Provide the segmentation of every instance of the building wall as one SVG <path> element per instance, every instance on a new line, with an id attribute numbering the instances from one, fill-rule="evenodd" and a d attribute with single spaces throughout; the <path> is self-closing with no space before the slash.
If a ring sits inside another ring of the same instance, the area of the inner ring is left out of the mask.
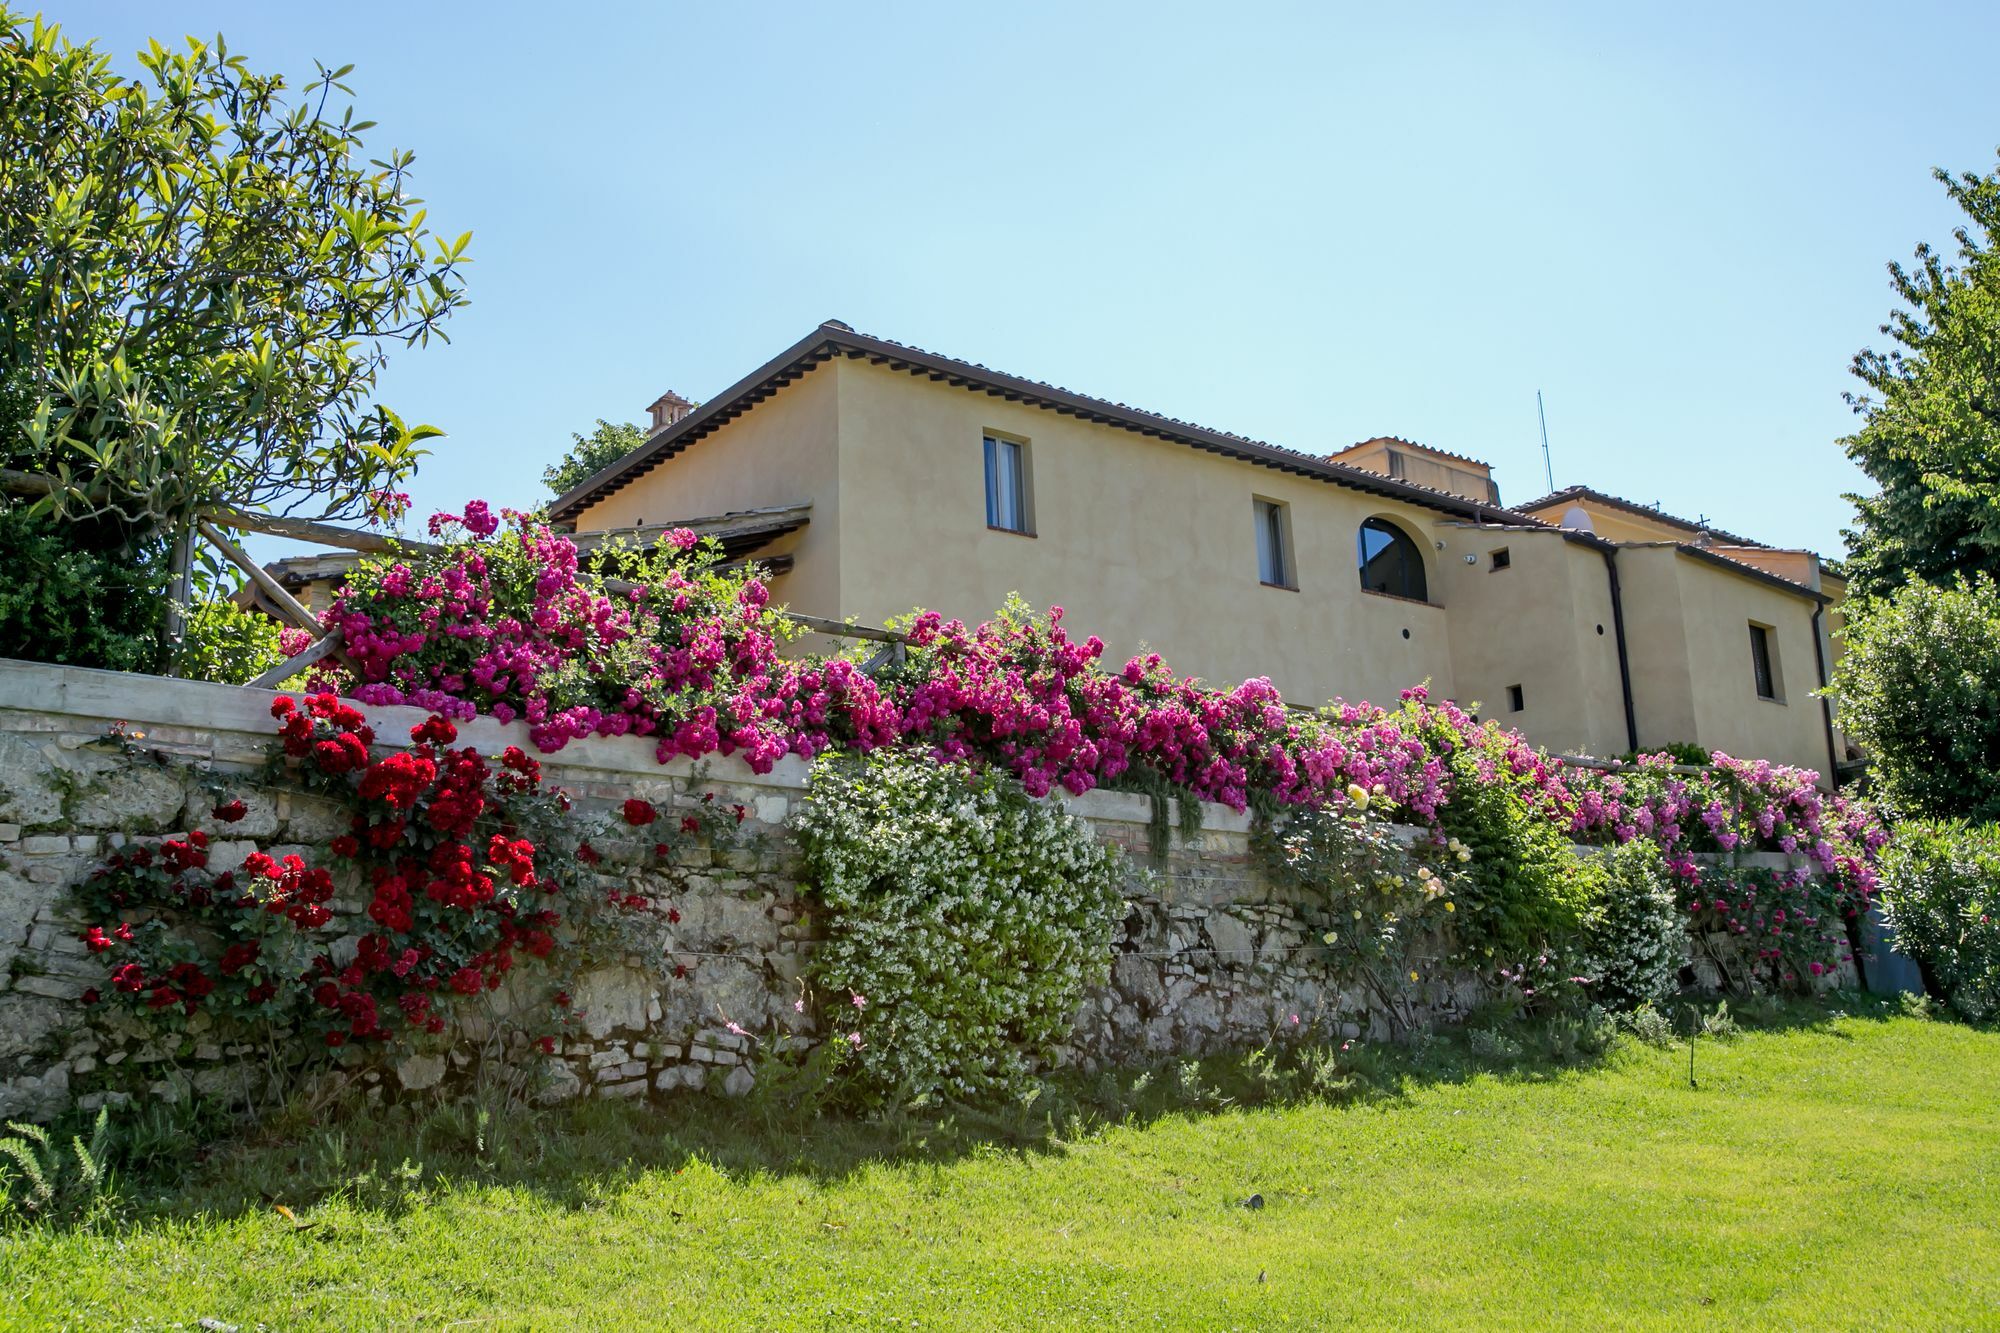
<path id="1" fill-rule="evenodd" d="M 1811 603 L 1803 598 L 1735 576 L 1683 555 L 1676 562 L 1684 604 L 1690 611 L 1684 631 L 1693 682 L 1698 731 L 1706 743 L 1743 756 L 1764 758 L 1818 771 L 1831 783 L 1823 708 L 1812 692 L 1818 688 Z M 1759 699 L 1754 685 L 1749 628 L 1752 621 L 1769 626 L 1779 700 Z"/>
<path id="2" fill-rule="evenodd" d="M 772 580 L 773 598 L 803 613 L 838 617 L 841 554 L 838 414 L 833 372 L 823 365 L 630 484 L 583 511 L 575 522 L 577 531 L 592 531 L 715 515 L 737 510 L 812 501 L 811 522 L 758 552 L 758 556 L 794 555 L 794 569 Z"/>
<path id="3" fill-rule="evenodd" d="M 1813 691 L 1817 686 L 1809 600 L 1705 564 L 1669 545 L 1623 547 L 1619 553 L 1642 747 L 1684 741 L 1819 771 L 1830 782 L 1823 715 Z M 1756 693 L 1748 629 L 1752 621 L 1769 627 L 1780 701 L 1760 699 Z"/>
<path id="4" fill-rule="evenodd" d="M 1444 696 L 1455 690 L 1450 634 L 1445 608 L 1362 592 L 1355 558 L 1359 525 L 1370 516 L 1388 517 L 1403 527 L 1426 553 L 1432 598 L 1440 596 L 1441 514 L 1423 509 L 854 361 L 839 362 L 842 521 L 841 610 L 871 623 L 922 606 L 970 621 L 984 619 L 1014 591 L 1039 608 L 1060 604 L 1079 633 L 1103 637 L 1111 665 L 1152 648 L 1179 670 L 1222 685 L 1266 675 L 1293 701 L 1316 703 L 1335 697 L 1392 701 L 1401 688 L 1427 680 Z M 1034 536 L 989 530 L 985 522 L 982 437 L 989 431 L 1028 441 Z M 1263 586 L 1258 575 L 1253 497 L 1289 504 L 1297 591 Z"/>
<path id="5" fill-rule="evenodd" d="M 1448 540 L 1446 585 L 1460 703 L 1480 703 L 1480 715 L 1521 730 L 1542 746 L 1561 753 L 1613 755 L 1629 749 L 1607 572 L 1600 552 L 1551 533 L 1461 525 Z M 1516 713 L 1510 707 L 1509 685 L 1520 685 L 1525 707 Z M 1493 553 L 1505 549 L 1510 561 L 1505 569 L 1493 568 Z"/>
<path id="6" fill-rule="evenodd" d="M 849 359 L 826 364 L 579 517 L 583 530 L 812 500 L 812 523 L 765 552 L 795 554 L 795 570 L 774 580 L 776 598 L 803 613 L 877 624 L 922 606 L 976 624 L 1017 591 L 1037 609 L 1060 604 L 1078 635 L 1100 635 L 1112 668 L 1133 654 L 1158 650 L 1175 669 L 1223 687 L 1267 675 L 1291 701 L 1316 705 L 1333 698 L 1387 702 L 1414 683 L 1471 705 L 1555 751 L 1618 754 L 1628 747 L 1607 576 L 1600 553 L 1551 533 L 1482 529 L 1431 511 Z M 1825 771 L 1827 763 L 1814 679 L 1809 603 L 1652 544 L 1624 548 L 1619 557 L 1640 746 L 1686 741 Z M 1414 539 L 1425 557 L 1431 605 L 1363 592 L 1356 569 L 1357 529 L 1370 516 L 1391 519 Z M 985 524 L 982 438 L 990 431 L 1028 443 L 1034 536 L 991 530 Z M 1252 499 L 1287 504 L 1296 591 L 1259 582 Z M 1774 627 L 1785 703 L 1758 700 L 1750 681 L 1749 621 Z M 1642 518 L 1605 511 L 1597 535 L 1648 542 L 1661 530 Z M 1507 546 L 1512 566 L 1493 573 L 1490 552 Z M 1522 685 L 1525 709 L 1509 710 L 1510 684 Z"/>
<path id="7" fill-rule="evenodd" d="M 1424 448 L 1397 441 L 1376 439 L 1333 455 L 1334 461 L 1441 490 L 1484 503 L 1498 503 L 1497 488 L 1492 481 L 1490 467 L 1442 456 Z"/>

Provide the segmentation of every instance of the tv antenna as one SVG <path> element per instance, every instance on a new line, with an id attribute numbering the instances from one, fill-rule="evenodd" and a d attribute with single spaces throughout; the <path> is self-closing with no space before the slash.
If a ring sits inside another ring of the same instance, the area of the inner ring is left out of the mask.
<path id="1" fill-rule="evenodd" d="M 1548 490 L 1552 494 L 1555 490 L 1546 423 L 1546 416 L 1542 392 L 1537 390 L 1537 403 Z"/>

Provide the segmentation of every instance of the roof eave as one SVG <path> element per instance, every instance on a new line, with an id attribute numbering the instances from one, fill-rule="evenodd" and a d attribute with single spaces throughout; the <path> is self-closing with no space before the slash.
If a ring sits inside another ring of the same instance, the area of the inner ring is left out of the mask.
<path id="1" fill-rule="evenodd" d="M 1353 489 L 1503 526 L 1529 528 L 1552 526 L 1527 514 L 1383 476 L 1373 472 L 1238 437 L 866 335 L 830 321 L 719 394 L 687 418 L 654 434 L 646 443 L 557 498 L 548 511 L 555 521 L 573 521 L 588 505 L 606 497 L 821 362 L 836 356 L 870 361 L 1030 405 L 1177 442 L 1282 471 L 1315 478 Z"/>

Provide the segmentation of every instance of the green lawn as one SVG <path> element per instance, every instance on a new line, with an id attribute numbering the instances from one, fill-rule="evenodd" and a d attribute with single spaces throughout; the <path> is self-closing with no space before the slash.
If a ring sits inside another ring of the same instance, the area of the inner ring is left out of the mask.
<path id="1" fill-rule="evenodd" d="M 1016 1149 L 904 1128 L 896 1145 L 832 1121 L 789 1141 L 765 1128 L 725 1133 L 713 1103 L 660 1112 L 588 1107 L 489 1138 L 484 1169 L 463 1146 L 435 1148 L 448 1170 L 398 1185 L 385 1171 L 420 1141 L 406 1124 L 307 1132 L 213 1159 L 177 1207 L 141 1201 L 137 1221 L 85 1231 L 17 1231 L 0 1242 L 0 1319 L 17 1326 L 189 1327 L 205 1315 L 249 1328 L 425 1326 L 758 1328 L 1299 1327 L 2000 1328 L 2000 1035 L 1939 1022 L 1850 1014 L 1700 1045 L 1698 1090 L 1688 1088 L 1686 1052 L 1623 1042 L 1590 1067 L 1537 1078 L 1496 1076 L 1447 1061 L 1388 1099 L 1173 1113 Z M 468 1132 L 434 1116 L 424 1142 Z M 301 1229 L 258 1196 L 267 1191 L 294 1208 Z M 329 1181 L 375 1175 L 327 1196 Z"/>

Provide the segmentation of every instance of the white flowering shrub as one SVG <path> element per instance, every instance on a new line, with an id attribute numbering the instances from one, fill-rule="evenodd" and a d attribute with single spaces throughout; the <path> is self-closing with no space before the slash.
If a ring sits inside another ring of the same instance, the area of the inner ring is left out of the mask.
<path id="1" fill-rule="evenodd" d="M 1687 938 L 1683 915 L 1679 909 L 1664 859 L 1654 842 L 1635 840 L 1613 849 L 1604 859 L 1594 901 L 1586 908 L 1581 921 L 1581 968 L 1591 983 L 1591 998 L 1613 1012 L 1637 1010 L 1642 1005 L 1663 1003 L 1676 992 L 1679 969 L 1684 963 Z"/>
<path id="2" fill-rule="evenodd" d="M 793 820 L 805 855 L 804 891 L 822 905 L 822 935 L 806 974 L 830 1040 L 848 1048 L 842 1069 L 865 1098 L 974 1097 L 1017 1089 L 1050 1059 L 1067 1037 L 1084 990 L 1108 975 L 1112 934 L 1124 914 L 1121 857 L 1059 803 L 1030 799 L 1010 777 L 940 763 L 929 754 L 878 750 L 862 759 L 823 757 L 814 767 L 807 800 Z"/>

